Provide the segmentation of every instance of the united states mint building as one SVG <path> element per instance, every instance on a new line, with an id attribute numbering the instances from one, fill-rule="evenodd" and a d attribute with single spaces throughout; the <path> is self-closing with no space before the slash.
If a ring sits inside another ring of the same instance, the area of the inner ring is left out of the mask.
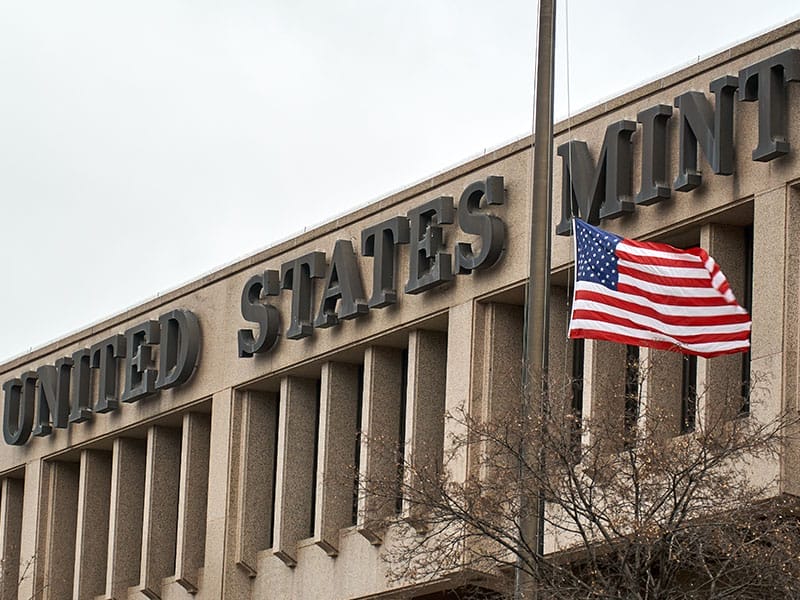
<path id="1" fill-rule="evenodd" d="M 455 578 L 388 581 L 384 557 L 394 535 L 375 526 L 387 506 L 372 499 L 357 483 L 396 470 L 396 457 L 373 439 L 388 441 L 418 463 L 441 465 L 456 411 L 485 414 L 518 398 L 522 355 L 523 305 L 530 239 L 530 138 L 491 152 L 2 365 L 3 437 L 0 447 L 0 549 L 3 599 L 252 598 L 311 599 L 446 598 Z M 800 257 L 800 20 L 720 53 L 555 125 L 550 365 L 552 378 L 580 380 L 582 414 L 614 408 L 601 400 L 600 379 L 625 386 L 627 346 L 605 342 L 567 340 L 573 247 L 569 224 L 572 215 L 629 238 L 705 247 L 723 268 L 739 301 L 752 312 L 751 352 L 707 359 L 662 352 L 666 366 L 639 384 L 675 392 L 650 397 L 676 410 L 675 437 L 687 432 L 687 415 L 700 420 L 720 390 L 762 373 L 757 409 L 762 417 L 798 408 Z M 758 476 L 776 480 L 775 493 L 800 493 L 798 448 L 787 448 L 780 458 L 759 466 Z M 705 403 L 687 407 L 686 385 L 708 391 Z M 406 511 L 402 496 L 389 510 Z M 469 456 L 453 468 L 469 469 Z"/>

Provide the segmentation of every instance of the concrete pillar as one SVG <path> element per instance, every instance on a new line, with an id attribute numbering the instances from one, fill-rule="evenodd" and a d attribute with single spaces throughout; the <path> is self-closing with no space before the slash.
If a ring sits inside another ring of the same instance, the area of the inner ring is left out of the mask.
<path id="1" fill-rule="evenodd" d="M 339 545 L 339 530 L 353 525 L 353 504 L 355 489 L 355 454 L 359 425 L 357 417 L 361 400 L 361 380 L 358 366 L 344 363 L 328 362 L 322 366 L 320 389 L 318 460 L 316 483 L 315 542 L 330 555 L 337 555 Z"/>
<path id="2" fill-rule="evenodd" d="M 318 381 L 296 377 L 285 377 L 281 382 L 276 479 L 276 488 L 273 553 L 289 566 L 296 566 L 297 541 L 312 536 L 315 466 L 315 443 L 318 408 Z"/>
<path id="3" fill-rule="evenodd" d="M 800 210 L 797 192 L 784 186 L 754 197 L 753 266 L 753 282 L 769 282 L 758 287 L 752 298 L 752 321 L 750 379 L 753 383 L 750 396 L 750 416 L 762 422 L 768 422 L 776 418 L 782 410 L 790 408 L 789 401 L 796 408 L 796 397 L 786 397 L 785 377 L 786 361 L 793 357 L 784 355 L 784 340 L 789 340 L 788 348 L 796 349 L 797 304 L 786 304 L 798 298 L 797 284 L 798 252 L 798 229 L 800 225 Z M 780 481 L 781 461 L 767 459 L 751 465 L 751 469 L 758 478 L 757 485 Z M 793 475 L 794 454 L 791 450 L 786 453 L 784 476 Z M 777 482 L 773 491 L 779 491 Z"/>
<path id="4" fill-rule="evenodd" d="M 18 597 L 24 599 L 41 597 L 44 578 L 43 570 L 44 562 L 37 554 L 37 549 L 43 547 L 44 539 L 44 525 L 46 513 L 47 488 L 45 484 L 45 462 L 41 460 L 35 460 L 25 465 L 25 474 L 23 495 L 20 543 L 20 559 Z"/>
<path id="5" fill-rule="evenodd" d="M 568 325 L 571 312 L 572 288 L 552 286 L 550 296 L 550 323 L 548 351 L 549 355 L 549 375 L 548 382 L 551 402 L 558 406 L 563 406 L 565 410 L 572 410 L 572 359 L 573 341 L 567 337 Z M 522 332 L 513 330 L 513 340 L 519 339 L 518 345 L 520 353 L 520 360 L 522 360 Z M 520 313 L 517 328 L 521 328 L 524 316 Z M 521 312 L 524 307 L 517 307 Z"/>
<path id="6" fill-rule="evenodd" d="M 190 412 L 183 415 L 182 428 L 181 457 L 176 554 L 176 581 L 191 593 L 197 592 L 197 571 L 203 566 L 205 551 L 208 476 L 209 470 L 210 415 Z"/>
<path id="7" fill-rule="evenodd" d="M 683 354 L 678 352 L 648 349 L 648 361 L 642 363 L 646 372 L 645 383 L 647 390 L 648 403 L 645 415 L 648 430 L 659 437 L 673 437 L 681 434 L 682 421 L 682 390 Z"/>
<path id="8" fill-rule="evenodd" d="M 270 548 L 272 544 L 274 478 L 278 413 L 278 397 L 276 393 L 247 391 L 240 394 L 241 420 L 239 454 L 236 542 L 236 562 L 251 576 L 257 575 L 257 553 Z"/>
<path id="9" fill-rule="evenodd" d="M 697 414 L 712 427 L 721 420 L 733 418 L 739 413 L 744 401 L 742 397 L 742 354 L 734 354 L 706 359 L 698 359 L 698 393 L 703 412 Z M 708 251 L 723 271 L 738 301 L 743 302 L 745 295 L 745 235 L 744 228 L 711 223 L 704 226 L 701 230 L 700 245 Z M 777 290 L 782 294 L 783 285 L 776 285 Z M 770 244 L 775 241 L 771 237 Z"/>
<path id="10" fill-rule="evenodd" d="M 142 532 L 142 546 L 139 589 L 147 598 L 160 599 L 162 579 L 175 574 L 178 503 L 180 476 L 181 430 L 160 426 L 153 426 L 148 429 L 143 523 Z"/>
<path id="11" fill-rule="evenodd" d="M 406 412 L 405 460 L 411 471 L 403 475 L 412 487 L 417 488 L 436 477 L 441 472 L 444 446 L 444 424 L 447 342 L 446 333 L 422 330 L 414 330 L 409 336 L 408 361 L 408 378 Z M 413 518 L 411 507 L 406 501 L 403 513 Z"/>
<path id="12" fill-rule="evenodd" d="M 74 600 L 90 600 L 104 592 L 106 579 L 112 459 L 110 452 L 98 450 L 82 450 L 80 460 L 80 471 L 78 497 L 74 579 L 72 596 Z"/>
<path id="13" fill-rule="evenodd" d="M 785 286 L 783 296 L 785 304 L 783 346 L 783 364 L 785 370 L 783 374 L 783 409 L 789 414 L 796 414 L 800 407 L 800 322 L 798 316 L 800 304 L 800 241 L 800 188 L 793 186 L 787 190 L 785 225 L 785 255 L 788 267 L 784 275 Z M 782 466 L 781 479 L 783 485 L 782 492 L 800 495 L 800 445 L 798 441 L 797 431 L 800 427 L 795 426 L 794 430 L 789 432 Z M 754 307 L 754 319 L 756 307 L 763 311 L 760 305 Z"/>
<path id="14" fill-rule="evenodd" d="M 381 543 L 383 537 L 382 520 L 394 513 L 396 503 L 393 493 L 379 493 L 366 494 L 365 490 L 372 489 L 374 493 L 379 488 L 397 490 L 397 455 L 399 444 L 400 421 L 403 410 L 403 390 L 405 382 L 403 351 L 395 348 L 372 346 L 365 351 L 362 415 L 362 434 L 359 467 L 359 479 L 361 486 L 358 503 L 358 531 L 373 544 Z"/>
<path id="15" fill-rule="evenodd" d="M 116 438 L 113 443 L 112 452 L 108 544 L 105 595 L 106 599 L 126 600 L 128 588 L 137 584 L 139 580 L 141 551 L 146 453 L 146 445 L 144 440 L 123 438 Z"/>
<path id="16" fill-rule="evenodd" d="M 587 340 L 585 346 L 585 372 L 591 385 L 584 387 L 584 403 L 587 399 L 587 392 L 591 393 L 590 407 L 591 413 L 583 412 L 590 419 L 590 427 L 583 441 L 594 447 L 599 444 L 605 451 L 616 451 L 621 449 L 624 437 L 625 409 L 626 345 L 598 340 Z"/>
<path id="17" fill-rule="evenodd" d="M 454 481 L 466 481 L 468 456 L 467 448 L 459 441 L 452 447 L 450 441 L 463 440 L 466 432 L 465 416 L 471 412 L 471 400 L 473 393 L 473 357 L 476 349 L 476 303 L 471 300 L 465 303 L 451 308 L 448 317 L 448 331 L 446 341 L 445 414 L 452 416 L 444 420 L 443 442 L 450 459 L 445 467 Z M 477 386 L 481 387 L 479 378 Z"/>
<path id="18" fill-rule="evenodd" d="M 574 457 L 579 456 L 582 441 L 583 419 L 588 413 L 587 409 L 589 402 L 586 397 L 584 369 L 587 363 L 585 353 L 586 340 L 581 339 L 575 340 L 568 338 L 568 330 L 572 307 L 573 286 L 563 287 L 551 287 L 550 304 L 549 363 L 548 379 L 550 410 L 552 415 L 559 418 L 563 424 L 564 442 L 568 444 Z M 517 326 L 522 329 L 522 319 Z"/>
<path id="19" fill-rule="evenodd" d="M 523 322 L 524 318 L 523 307 L 499 303 L 486 303 L 484 311 L 483 336 L 481 390 L 482 402 L 482 418 L 489 420 L 503 419 L 509 411 L 518 411 L 522 390 L 522 366 Z"/>
<path id="20" fill-rule="evenodd" d="M 476 347 L 472 355 L 475 362 L 475 386 L 479 392 L 473 403 L 472 416 L 491 425 L 500 425 L 519 414 L 522 395 L 522 373 L 523 361 L 522 352 L 524 315 L 522 306 L 491 302 L 479 304 L 480 331 L 476 331 Z M 499 449 L 491 450 L 483 443 L 473 454 L 475 463 L 469 467 L 483 478 L 490 478 L 496 476 L 488 464 L 479 464 L 481 455 L 498 456 Z M 450 360 L 448 356 L 448 370 Z"/>
<path id="21" fill-rule="evenodd" d="M 217 600 L 221 598 L 249 598 L 249 579 L 246 573 L 236 565 L 240 519 L 236 516 L 239 496 L 240 451 L 243 424 L 242 413 L 245 395 L 228 388 L 213 394 L 212 401 L 209 473 L 207 491 L 206 545 L 205 560 L 201 588 L 196 596 L 197 600 Z"/>
<path id="22" fill-rule="evenodd" d="M 47 489 L 45 532 L 45 543 L 43 548 L 43 572 L 44 578 L 41 597 L 45 600 L 62 600 L 72 596 L 73 588 L 79 476 L 79 464 L 59 461 L 46 461 L 44 472 Z"/>
<path id="23" fill-rule="evenodd" d="M 2 565 L 2 579 L 0 579 L 0 596 L 5 600 L 16 600 L 20 575 L 20 549 L 23 506 L 24 480 L 11 477 L 4 477 L 0 486 L 0 565 Z"/>

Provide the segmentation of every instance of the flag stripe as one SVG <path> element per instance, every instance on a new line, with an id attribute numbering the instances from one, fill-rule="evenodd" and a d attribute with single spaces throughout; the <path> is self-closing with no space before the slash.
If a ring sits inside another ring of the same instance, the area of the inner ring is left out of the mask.
<path id="1" fill-rule="evenodd" d="M 569 338 L 584 338 L 595 339 L 672 351 L 678 350 L 683 353 L 699 355 L 707 358 L 745 351 L 749 348 L 749 341 L 731 342 L 718 342 L 691 344 L 681 344 L 667 336 L 643 332 L 639 330 L 613 325 L 603 326 L 592 321 L 587 324 L 583 323 L 576 323 L 570 330 Z"/>
<path id="2" fill-rule="evenodd" d="M 674 305 L 675 297 L 667 297 L 671 302 L 662 302 L 655 300 L 649 295 L 640 294 L 635 292 L 619 291 L 612 296 L 605 293 L 609 290 L 602 285 L 589 282 L 579 282 L 574 295 L 575 300 L 587 299 L 597 301 L 606 301 L 612 304 L 616 301 L 637 304 L 645 310 L 651 310 L 665 316 L 708 317 L 718 315 L 726 315 L 732 317 L 736 315 L 744 321 L 750 319 L 745 310 L 736 305 L 724 304 L 708 305 L 696 303 L 694 306 Z"/>
<path id="3" fill-rule="evenodd" d="M 653 258 L 658 258 L 690 262 L 697 263 L 702 265 L 706 260 L 692 253 L 672 248 L 669 245 L 644 242 L 637 242 L 633 240 L 624 239 L 618 244 L 617 249 L 619 253 L 626 253 L 650 259 Z"/>
<path id="4" fill-rule="evenodd" d="M 692 278 L 680 275 L 676 275 L 673 271 L 658 272 L 657 270 L 650 271 L 629 266 L 621 261 L 618 263 L 619 273 L 626 275 L 639 280 L 649 282 L 654 284 L 680 288 L 694 288 L 709 289 L 709 285 L 711 280 L 707 272 L 703 270 L 705 277 L 697 278 Z"/>
<path id="5" fill-rule="evenodd" d="M 649 274 L 663 278 L 667 277 L 672 278 L 695 280 L 702 282 L 702 285 L 707 285 L 711 277 L 708 271 L 702 266 L 697 266 L 689 268 L 680 266 L 664 265 L 643 263 L 638 261 L 631 261 L 620 259 L 617 266 L 621 269 L 624 268 L 645 275 Z"/>
<path id="6" fill-rule="evenodd" d="M 637 288 L 634 281 L 633 286 L 626 283 L 619 283 L 617 290 L 618 292 L 636 295 L 649 300 L 655 303 L 676 306 L 687 306 L 687 295 L 679 295 L 679 296 L 655 293 Z M 719 307 L 729 306 L 730 305 L 722 296 L 697 297 L 692 297 L 690 306 Z"/>
<path id="7" fill-rule="evenodd" d="M 589 292 L 576 295 L 574 310 L 584 309 L 602 312 L 606 311 L 612 314 L 617 314 L 622 311 L 656 320 L 668 326 L 699 327 L 706 327 L 720 325 L 741 325 L 748 326 L 749 320 L 748 314 L 740 314 L 728 315 L 716 313 L 700 314 L 689 314 L 674 311 L 668 314 L 660 312 L 652 307 L 639 304 L 617 297 L 613 297 Z"/>
<path id="8" fill-rule="evenodd" d="M 704 266 L 702 261 L 698 260 L 689 260 L 676 258 L 647 257 L 647 264 L 660 265 L 669 267 L 690 268 L 697 268 L 707 271 Z M 626 260 L 632 262 L 642 262 L 642 257 L 638 255 L 621 250 L 619 245 L 615 254 L 622 260 Z"/>
<path id="9" fill-rule="evenodd" d="M 676 296 L 688 299 L 695 297 L 702 298 L 719 298 L 719 291 L 710 287 L 695 287 L 691 286 L 681 287 L 670 283 L 659 284 L 641 279 L 626 273 L 619 272 L 619 283 L 629 285 L 635 288 L 640 288 L 648 292 L 669 296 Z"/>
<path id="10" fill-rule="evenodd" d="M 593 310 L 593 306 L 586 306 L 582 305 L 573 311 L 573 318 L 577 320 L 593 320 L 633 327 L 639 327 L 646 331 L 662 333 L 680 342 L 711 341 L 715 338 L 717 339 L 734 340 L 747 339 L 749 335 L 749 328 L 741 325 L 726 325 L 687 327 L 668 325 L 657 320 L 644 317 L 627 311 L 612 310 Z"/>

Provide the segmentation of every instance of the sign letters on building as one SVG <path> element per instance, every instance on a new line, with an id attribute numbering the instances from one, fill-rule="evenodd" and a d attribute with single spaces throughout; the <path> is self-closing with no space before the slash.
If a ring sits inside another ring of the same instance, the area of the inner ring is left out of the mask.
<path id="1" fill-rule="evenodd" d="M 359 318 L 370 310 L 383 308 L 397 302 L 396 271 L 397 245 L 409 245 L 408 279 L 403 289 L 405 294 L 419 294 L 452 280 L 455 274 L 468 275 L 474 270 L 487 269 L 495 265 L 503 254 L 506 228 L 500 218 L 487 212 L 485 208 L 504 204 L 503 177 L 491 176 L 464 189 L 456 209 L 452 196 L 441 196 L 412 209 L 404 216 L 397 216 L 361 231 L 361 256 L 373 257 L 372 296 L 366 298 L 358 266 L 358 259 L 350 240 L 336 240 L 328 265 L 324 252 L 314 251 L 282 264 L 280 270 L 268 269 L 246 281 L 241 298 L 241 314 L 247 321 L 257 324 L 259 330 L 241 329 L 238 333 L 239 357 L 248 357 L 271 350 L 276 345 L 282 330 L 280 312 L 267 300 L 286 290 L 292 291 L 291 307 L 285 338 L 296 340 L 311 336 L 314 329 L 334 327 L 342 320 Z M 478 236 L 480 249 L 476 251 L 472 243 L 456 243 L 454 257 L 444 251 L 443 225 L 453 224 L 455 220 L 461 232 Z M 322 297 L 314 303 L 312 279 L 324 280 Z"/>
<path id="2" fill-rule="evenodd" d="M 452 196 L 441 196 L 362 230 L 359 249 L 348 239 L 335 240 L 329 256 L 319 249 L 293 258 L 276 269 L 268 269 L 247 279 L 241 292 L 240 314 L 252 326 L 237 330 L 238 357 L 250 357 L 273 350 L 281 337 L 296 340 L 397 303 L 400 292 L 397 277 L 398 246 L 407 246 L 408 278 L 402 285 L 402 294 L 420 294 L 478 270 L 489 269 L 498 264 L 506 245 L 506 225 L 490 209 L 505 202 L 504 182 L 501 176 L 491 176 L 466 186 L 456 204 Z M 700 154 L 717 176 L 734 174 L 734 122 L 736 102 L 757 102 L 757 145 L 750 150 L 753 161 L 768 162 L 789 153 L 787 84 L 800 81 L 800 49 L 791 48 L 709 83 L 713 103 L 703 92 L 687 91 L 674 98 L 674 106 L 659 103 L 637 113 L 636 120 L 620 120 L 608 126 L 596 161 L 584 141 L 570 140 L 556 148 L 562 160 L 561 218 L 555 229 L 558 235 L 571 235 L 571 218 L 579 217 L 593 225 L 633 212 L 637 208 L 668 200 L 674 192 L 688 192 L 701 185 Z M 3 438 L 8 445 L 23 445 L 33 436 L 49 436 L 54 430 L 90 420 L 96 414 L 118 410 L 121 403 L 131 403 L 189 381 L 199 360 L 201 327 L 192 311 L 177 309 L 138 324 L 108 338 L 3 383 Z M 670 153 L 668 129 L 670 121 L 677 121 L 679 146 L 676 174 L 667 173 Z M 638 130 L 641 147 L 640 188 L 633 194 L 633 136 Z M 445 246 L 444 228 L 453 224 L 458 232 L 477 238 L 476 242 L 457 241 L 450 253 Z M 358 264 L 364 257 L 372 259 L 371 294 L 367 297 Z M 271 299 L 283 293 L 292 294 L 288 315 L 282 315 Z M 322 279 L 320 297 L 314 297 L 315 279 Z"/>
<path id="3" fill-rule="evenodd" d="M 161 315 L 158 320 L 147 320 L 97 343 L 56 361 L 54 365 L 45 365 L 4 382 L 3 436 L 6 444 L 23 446 L 31 436 L 49 436 L 54 428 L 66 428 L 72 424 L 90 420 L 95 413 L 106 413 L 119 409 L 119 402 L 132 403 L 157 392 L 183 384 L 191 377 L 198 360 L 200 348 L 200 330 L 197 318 L 191 311 L 179 309 Z M 118 397 L 118 377 L 120 362 L 124 378 L 122 395 Z M 92 394 L 92 372 L 96 382 L 96 394 Z M 156 368 L 153 351 L 158 346 L 158 359 Z"/>
<path id="4" fill-rule="evenodd" d="M 672 190 L 686 193 L 701 185 L 702 175 L 698 167 L 698 148 L 714 173 L 720 175 L 731 175 L 734 171 L 734 109 L 737 92 L 739 101 L 758 103 L 758 142 L 751 154 L 753 161 L 768 162 L 788 153 L 790 148 L 787 138 L 787 84 L 800 81 L 800 49 L 789 49 L 741 70 L 737 76 L 727 75 L 713 80 L 709 87 L 715 99 L 714 107 L 702 92 L 688 91 L 674 98 L 674 105 L 678 110 L 679 144 L 677 177 L 670 183 L 667 168 L 669 154 L 667 129 L 669 120 L 673 118 L 673 106 L 658 104 L 638 113 L 637 121 L 621 120 L 608 126 L 597 162 L 592 160 L 587 144 L 583 141 L 571 140 L 557 148 L 557 153 L 562 159 L 562 215 L 556 229 L 557 235 L 571 235 L 571 217 L 576 216 L 595 226 L 605 219 L 613 219 L 634 211 L 636 206 L 653 204 L 670 198 Z M 637 122 L 641 127 L 641 187 L 634 198 L 631 188 L 633 154 L 631 137 L 637 129 Z"/>

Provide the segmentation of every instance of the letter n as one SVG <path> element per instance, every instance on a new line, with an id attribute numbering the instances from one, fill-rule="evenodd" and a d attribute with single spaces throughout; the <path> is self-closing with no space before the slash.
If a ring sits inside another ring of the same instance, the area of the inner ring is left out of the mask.
<path id="1" fill-rule="evenodd" d="M 731 175 L 734 169 L 733 126 L 733 106 L 735 92 L 738 86 L 738 79 L 732 76 L 724 76 L 711 82 L 710 87 L 716 98 L 716 107 L 713 109 L 703 93 L 692 91 L 686 92 L 675 98 L 675 106 L 680 109 L 679 158 L 678 175 L 674 183 L 674 189 L 683 192 L 689 191 L 699 186 L 702 180 L 701 173 L 698 168 L 698 146 L 701 148 L 713 172 L 722 175 Z"/>

